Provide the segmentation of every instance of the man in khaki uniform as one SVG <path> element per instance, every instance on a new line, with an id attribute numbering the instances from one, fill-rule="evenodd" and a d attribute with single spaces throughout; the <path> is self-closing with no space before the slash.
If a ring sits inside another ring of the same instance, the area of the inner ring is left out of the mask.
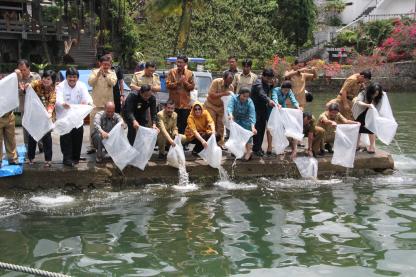
<path id="1" fill-rule="evenodd" d="M 322 141 L 324 137 L 325 133 L 325 131 L 322 127 L 316 126 L 316 122 L 317 122 L 314 116 L 309 112 L 304 112 L 303 115 L 303 130 L 304 136 L 308 138 L 308 144 L 307 153 L 309 156 L 313 156 L 315 157 L 318 155 L 322 155 L 323 153 L 323 149 L 321 150 Z"/>
<path id="2" fill-rule="evenodd" d="M 293 91 L 301 109 L 304 110 L 306 103 L 305 89 L 306 85 L 306 81 L 310 81 L 317 78 L 317 70 L 314 68 L 308 68 L 304 67 L 296 60 L 293 66 L 292 65 L 292 70 L 285 72 L 285 79 L 292 81 L 292 91 Z M 290 102 L 289 105 L 290 107 Z"/>
<path id="3" fill-rule="evenodd" d="M 18 74 L 19 80 L 19 87 L 18 85 L 19 90 L 18 95 L 19 93 L 19 111 L 21 115 L 22 118 L 24 113 L 25 93 L 25 88 L 26 84 L 31 84 L 33 81 L 42 79 L 38 73 L 32 72 L 30 70 L 30 66 L 29 62 L 25 59 L 22 59 L 18 61 L 17 66 L 16 73 Z M 24 142 L 26 146 L 28 143 L 28 132 L 23 128 Z M 42 146 L 40 142 L 39 147 L 39 149 L 42 150 Z"/>
<path id="4" fill-rule="evenodd" d="M 181 144 L 185 143 L 186 139 L 184 135 L 180 135 L 178 132 L 177 123 L 177 114 L 174 112 L 175 106 L 174 102 L 172 100 L 168 100 L 163 110 L 157 113 L 157 126 L 160 131 L 157 138 L 157 143 L 159 151 L 159 159 L 166 159 L 166 145 L 175 145 L 174 139 L 177 135 L 181 136 Z"/>
<path id="5" fill-rule="evenodd" d="M 232 84 L 234 88 L 234 93 L 239 93 L 239 91 L 242 87 L 246 87 L 250 89 L 251 91 L 251 88 L 254 83 L 257 79 L 257 75 L 252 72 L 251 73 L 252 62 L 250 59 L 246 59 L 242 61 L 242 64 L 243 68 L 242 72 L 236 73 L 233 80 Z"/>
<path id="6" fill-rule="evenodd" d="M 324 139 L 322 140 L 321 149 L 327 149 L 329 153 L 332 153 L 332 146 L 334 142 L 335 138 L 336 126 L 339 124 L 359 124 L 361 123 L 351 120 L 347 119 L 340 113 L 340 109 L 338 103 L 332 103 L 327 106 L 327 110 L 319 116 L 318 121 L 318 126 L 325 130 Z"/>
<path id="7" fill-rule="evenodd" d="M 352 100 L 358 95 L 361 90 L 365 89 L 366 84 L 371 80 L 371 73 L 369 70 L 365 70 L 360 73 L 354 74 L 347 78 L 344 83 L 340 91 L 338 96 L 334 99 L 330 100 L 327 104 L 334 103 L 338 103 L 340 107 L 340 113 L 348 119 L 353 120 L 352 111 Z"/>
<path id="8" fill-rule="evenodd" d="M 143 71 L 135 72 L 130 85 L 131 89 L 136 90 L 140 90 L 140 87 L 145 84 L 150 86 L 153 93 L 155 94 L 160 91 L 161 87 L 160 86 L 160 80 L 159 76 L 156 72 L 155 74 L 156 66 L 154 62 L 149 62 L 149 61 L 145 63 L 145 67 Z"/>
<path id="9" fill-rule="evenodd" d="M 233 90 L 233 85 L 231 84 L 233 80 L 233 76 L 231 72 L 227 71 L 223 73 L 223 78 L 214 79 L 210 86 L 207 98 L 204 104 L 204 108 L 209 112 L 215 124 L 215 128 L 220 136 L 220 141 L 217 143 L 222 147 L 224 144 L 224 124 L 223 120 L 224 116 L 224 105 L 221 97 L 230 95 Z"/>
<path id="10" fill-rule="evenodd" d="M 15 129 L 15 117 L 12 111 L 10 111 L 3 115 L 0 119 L 0 169 L 2 165 L 3 149 L 3 140 L 5 147 L 9 164 L 17 164 L 18 162 L 16 150 Z"/>
<path id="11" fill-rule="evenodd" d="M 92 94 L 93 104 L 95 106 L 90 115 L 90 134 L 92 134 L 94 129 L 93 123 L 96 113 L 104 110 L 105 104 L 108 102 L 114 102 L 113 92 L 113 88 L 117 82 L 117 77 L 115 72 L 111 68 L 112 60 L 110 55 L 105 55 L 100 58 L 100 67 L 96 69 L 92 70 L 88 80 L 88 84 L 93 88 Z M 91 148 L 87 153 L 93 153 L 95 149 L 90 138 Z"/>

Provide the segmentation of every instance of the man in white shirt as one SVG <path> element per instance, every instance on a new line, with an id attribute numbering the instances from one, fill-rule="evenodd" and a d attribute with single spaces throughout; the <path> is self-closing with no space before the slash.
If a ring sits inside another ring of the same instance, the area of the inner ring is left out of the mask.
<path id="1" fill-rule="evenodd" d="M 93 102 L 87 87 L 83 82 L 79 81 L 79 73 L 76 68 L 71 67 L 66 70 L 66 80 L 60 83 L 56 88 L 56 116 L 57 120 L 61 119 L 65 113 L 65 109 L 69 109 L 71 104 L 87 104 L 92 105 Z M 82 126 L 78 128 L 74 128 L 67 134 L 60 136 L 60 144 L 63 157 L 63 164 L 72 167 L 76 164 L 79 163 L 84 130 Z"/>

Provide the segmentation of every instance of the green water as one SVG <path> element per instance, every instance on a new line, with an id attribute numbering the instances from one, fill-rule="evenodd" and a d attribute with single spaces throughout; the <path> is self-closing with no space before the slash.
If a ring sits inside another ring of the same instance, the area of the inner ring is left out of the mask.
<path id="1" fill-rule="evenodd" d="M 61 192 L 16 195 L 8 194 L 0 195 L 0 255 L 0 261 L 14 263 L 77 276 L 321 276 L 416 276 L 416 139 L 416 94 L 404 93 L 389 95 L 399 126 L 396 143 L 382 147 L 393 153 L 398 171 L 389 176 L 375 176 L 359 179 L 351 178 L 316 181 L 258 179 L 237 184 L 226 182 L 207 185 L 198 184 L 198 190 L 182 191 L 160 184 L 141 189 L 118 192 L 104 190 L 72 195 L 55 203 L 36 204 L 34 197 L 55 196 Z M 313 108 L 317 116 L 327 95 L 317 95 Z M 28 276 L 23 274 L 0 271 L 1 276 Z"/>

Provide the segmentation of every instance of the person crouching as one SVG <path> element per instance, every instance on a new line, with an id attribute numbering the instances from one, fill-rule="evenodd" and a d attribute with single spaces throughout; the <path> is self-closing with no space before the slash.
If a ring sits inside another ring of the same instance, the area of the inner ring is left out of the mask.
<path id="1" fill-rule="evenodd" d="M 96 161 L 97 163 L 101 163 L 105 157 L 103 152 L 104 148 L 102 141 L 103 139 L 107 139 L 109 137 L 109 133 L 119 122 L 123 122 L 122 117 L 118 114 L 114 112 L 116 108 L 114 102 L 107 102 L 104 107 L 105 110 L 97 113 L 94 118 L 94 123 L 93 121 L 94 127 L 93 132 L 91 135 L 91 139 L 96 150 L 97 148 Z"/>
<path id="2" fill-rule="evenodd" d="M 195 145 L 192 152 L 193 155 L 196 155 L 208 146 L 207 141 L 212 134 L 215 134 L 215 124 L 209 112 L 203 108 L 203 104 L 197 101 L 192 105 L 190 114 L 187 120 L 187 125 L 185 131 L 186 140 L 190 143 Z M 217 142 L 221 139 L 220 135 L 216 134 L 216 138 Z"/>

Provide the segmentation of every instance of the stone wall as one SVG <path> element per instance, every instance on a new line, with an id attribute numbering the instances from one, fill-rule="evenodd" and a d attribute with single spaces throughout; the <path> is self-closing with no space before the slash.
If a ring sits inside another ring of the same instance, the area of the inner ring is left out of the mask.
<path id="1" fill-rule="evenodd" d="M 416 92 L 416 61 L 407 61 L 405 62 L 400 62 L 387 64 L 383 66 L 371 69 L 373 76 L 372 80 L 380 83 L 386 91 L 393 92 L 399 92 L 403 91 L 410 92 Z M 355 73 L 351 67 L 346 69 L 342 69 L 342 71 L 331 79 L 327 79 L 323 77 L 307 84 L 307 89 L 313 92 L 336 92 L 340 90 L 345 79 L 349 76 Z"/>

